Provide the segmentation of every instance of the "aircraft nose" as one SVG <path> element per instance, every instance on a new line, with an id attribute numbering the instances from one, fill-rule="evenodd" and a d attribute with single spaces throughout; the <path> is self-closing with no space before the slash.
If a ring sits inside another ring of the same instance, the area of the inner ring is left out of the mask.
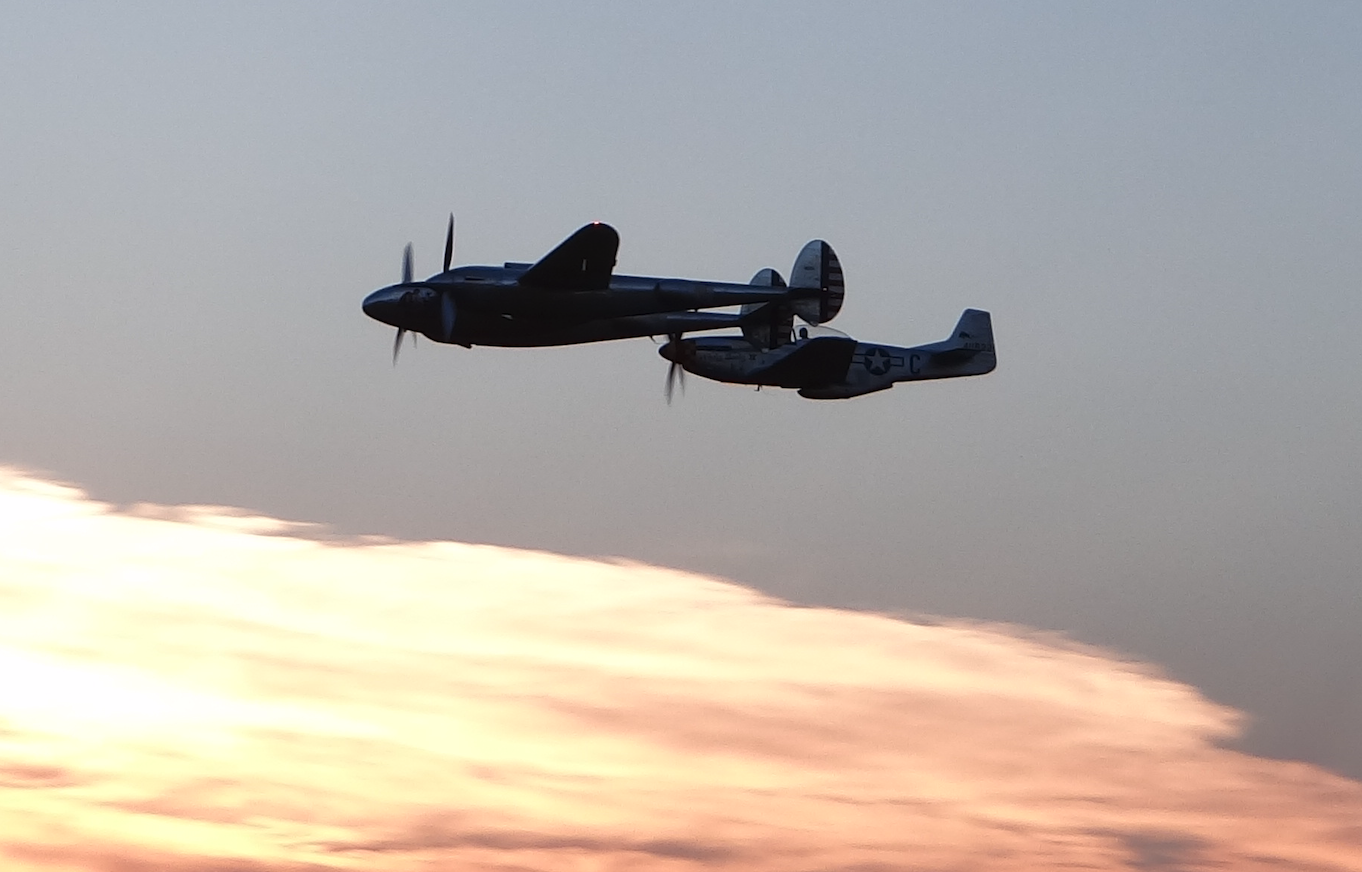
<path id="1" fill-rule="evenodd" d="M 362 309 L 367 316 L 386 324 L 396 326 L 398 310 L 402 298 L 403 290 L 393 287 L 388 287 L 373 292 L 366 297 L 362 304 Z"/>

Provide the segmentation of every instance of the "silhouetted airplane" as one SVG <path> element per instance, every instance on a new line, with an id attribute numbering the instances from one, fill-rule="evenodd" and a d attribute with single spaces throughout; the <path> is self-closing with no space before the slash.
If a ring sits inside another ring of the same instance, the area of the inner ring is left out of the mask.
<path id="1" fill-rule="evenodd" d="M 863 343 L 827 328 L 811 331 L 801 327 L 798 339 L 772 344 L 767 336 L 702 337 L 695 339 L 673 339 L 658 349 L 661 356 L 672 362 L 667 378 L 667 394 L 670 399 L 674 378 L 683 371 L 722 382 L 798 389 L 799 396 L 814 399 L 842 399 L 891 388 L 897 382 L 981 375 L 993 371 L 997 363 L 990 316 L 986 311 L 966 309 L 950 338 L 940 342 L 908 348 Z"/>
<path id="2" fill-rule="evenodd" d="M 450 269 L 454 247 L 454 222 L 451 214 L 441 272 L 423 281 L 414 281 L 411 245 L 404 252 L 401 282 L 371 293 L 362 303 L 368 316 L 397 328 L 393 352 L 395 361 L 405 333 L 412 330 L 438 342 L 462 345 L 529 346 L 562 345 L 650 335 L 666 335 L 677 341 L 686 332 L 750 324 L 754 319 L 792 312 L 813 324 L 825 323 L 839 312 L 845 291 L 840 265 L 829 244 L 818 239 L 807 244 L 797 257 L 792 280 L 787 287 L 775 270 L 762 270 L 747 284 L 613 274 L 620 237 L 612 227 L 601 223 L 585 225 L 535 264 L 509 262 L 501 266 L 466 266 Z M 760 313 L 731 314 L 701 310 L 764 302 L 783 304 Z"/>

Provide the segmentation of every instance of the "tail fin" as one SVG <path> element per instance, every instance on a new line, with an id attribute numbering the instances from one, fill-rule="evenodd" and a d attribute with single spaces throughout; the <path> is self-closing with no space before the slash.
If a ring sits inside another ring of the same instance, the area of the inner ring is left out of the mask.
<path id="1" fill-rule="evenodd" d="M 793 300 L 794 313 L 808 323 L 816 325 L 832 320 L 841 309 L 844 297 L 844 280 L 840 263 L 832 249 L 824 240 L 812 240 L 802 249 L 795 262 L 790 287 L 796 289 L 816 289 L 820 293 Z"/>
<path id="2" fill-rule="evenodd" d="M 961 348 L 978 351 L 994 351 L 994 341 L 990 313 L 982 310 L 965 309 L 957 324 L 951 340 L 961 343 Z"/>
<path id="3" fill-rule="evenodd" d="M 748 303 L 741 306 L 740 323 L 745 340 L 762 349 L 771 349 L 787 343 L 792 333 L 794 312 L 787 303 Z M 749 283 L 754 286 L 771 287 L 786 287 L 786 282 L 779 272 L 769 267 L 759 271 Z"/>
<path id="4" fill-rule="evenodd" d="M 994 340 L 990 315 L 986 310 L 966 309 L 962 314 L 951 336 L 947 339 L 922 348 L 931 353 L 934 361 L 945 364 L 955 363 L 970 359 L 982 353 L 991 355 L 995 353 Z"/>
<path id="5" fill-rule="evenodd" d="M 772 268 L 763 268 L 756 273 L 749 283 L 751 286 L 770 287 L 786 287 L 786 281 L 778 271 Z"/>

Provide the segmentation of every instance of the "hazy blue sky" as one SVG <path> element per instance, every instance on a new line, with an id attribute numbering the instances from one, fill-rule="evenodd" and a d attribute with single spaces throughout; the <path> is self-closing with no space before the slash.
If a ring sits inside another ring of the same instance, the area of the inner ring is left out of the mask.
<path id="1" fill-rule="evenodd" d="M 1129 652 L 1255 716 L 1248 747 L 1362 775 L 1362 470 L 1362 386 L 1355 350 L 1362 325 L 1362 7 L 1344 3 L 918 4 L 343 4 L 7 4 L 0 39 L 0 282 L 0 461 L 51 472 L 114 502 L 225 503 L 355 531 L 619 556 L 721 574 L 798 601 L 1019 622 Z M 423 343 L 390 366 L 391 331 L 360 314 L 362 296 L 397 279 L 402 245 L 415 242 L 418 274 L 435 271 L 447 211 L 459 215 L 457 262 L 533 260 L 587 220 L 609 220 L 622 234 L 621 271 L 743 281 L 765 265 L 786 271 L 805 240 L 827 238 L 847 271 L 848 303 L 834 325 L 862 339 L 913 345 L 942 338 L 966 305 L 992 310 L 1000 357 L 996 373 L 825 404 L 695 380 L 671 408 L 661 398 L 666 366 L 647 339 L 564 349 L 458 349 Z"/>

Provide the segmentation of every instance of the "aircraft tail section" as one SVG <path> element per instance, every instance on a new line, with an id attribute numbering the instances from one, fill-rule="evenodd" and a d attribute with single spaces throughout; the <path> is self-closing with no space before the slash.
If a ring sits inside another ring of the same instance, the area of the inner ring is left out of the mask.
<path id="1" fill-rule="evenodd" d="M 796 259 L 790 282 L 791 288 L 818 292 L 810 294 L 794 295 L 793 310 L 802 320 L 815 325 L 825 323 L 835 317 L 842 307 L 844 296 L 844 280 L 840 263 L 829 244 L 821 240 L 813 240 L 803 248 Z"/>
<path id="2" fill-rule="evenodd" d="M 772 268 L 763 268 L 756 273 L 749 283 L 751 286 L 762 287 L 786 287 L 787 283 L 781 274 L 776 270 Z M 750 305 L 761 305 L 759 304 L 747 304 Z"/>
<path id="3" fill-rule="evenodd" d="M 949 339 L 919 348 L 931 354 L 932 364 L 945 365 L 959 364 L 978 358 L 987 368 L 979 371 L 984 372 L 990 371 L 996 363 L 995 348 L 990 314 L 986 311 L 974 309 L 965 309 Z"/>
<path id="4" fill-rule="evenodd" d="M 950 340 L 959 350 L 976 352 L 985 351 L 994 352 L 994 340 L 990 312 L 974 309 L 965 309 L 960 318 Z"/>
<path id="5" fill-rule="evenodd" d="M 793 329 L 794 310 L 785 302 L 748 303 L 741 306 L 740 325 L 745 339 L 758 348 L 767 349 L 778 347 L 789 342 Z M 786 282 L 779 272 L 769 267 L 759 271 L 750 282 L 751 286 L 786 288 Z"/>

